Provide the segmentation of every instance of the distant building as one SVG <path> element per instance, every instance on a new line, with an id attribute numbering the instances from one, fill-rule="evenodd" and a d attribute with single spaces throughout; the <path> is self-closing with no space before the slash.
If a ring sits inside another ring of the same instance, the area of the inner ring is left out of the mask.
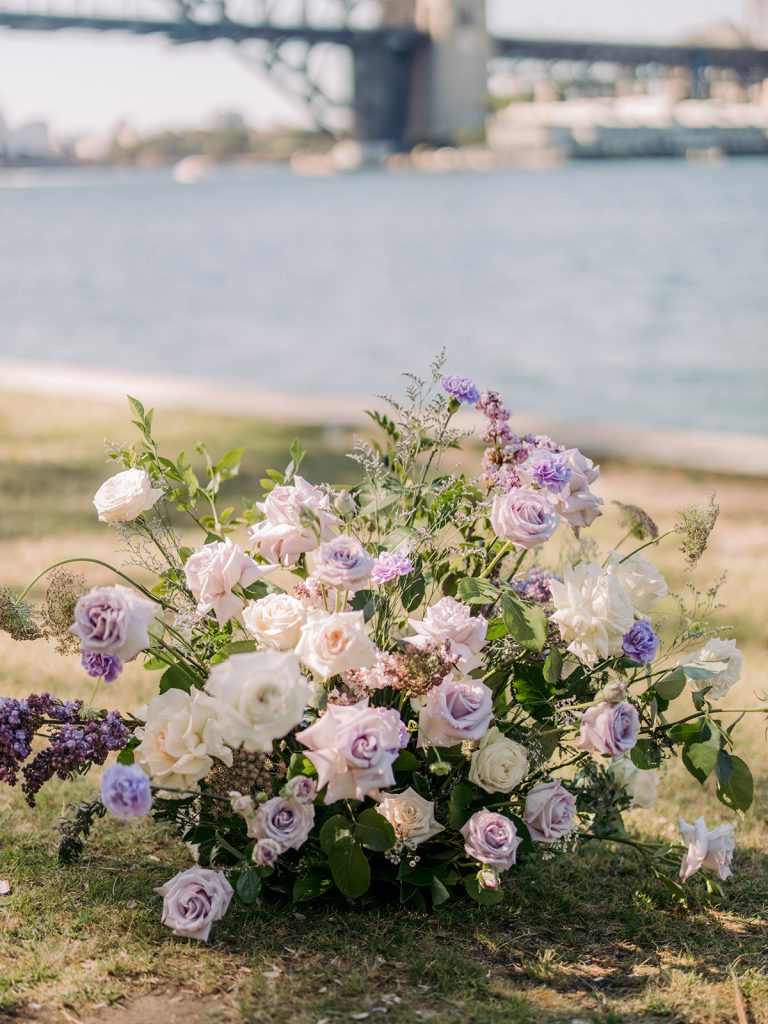
<path id="1" fill-rule="evenodd" d="M 746 0 L 744 10 L 744 24 L 748 40 L 754 46 L 762 48 L 768 48 L 768 0 Z"/>

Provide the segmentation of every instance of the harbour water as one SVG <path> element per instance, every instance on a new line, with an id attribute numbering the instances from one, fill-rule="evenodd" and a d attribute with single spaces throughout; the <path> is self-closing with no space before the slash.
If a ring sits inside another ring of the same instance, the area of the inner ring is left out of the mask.
<path id="1" fill-rule="evenodd" d="M 286 391 L 354 394 L 397 390 L 403 369 L 425 370 L 432 356 L 445 345 L 450 371 L 471 374 L 481 386 L 500 387 L 513 407 L 571 420 L 768 434 L 768 162 L 748 159 L 702 164 L 684 161 L 582 162 L 536 171 L 436 175 L 367 173 L 303 179 L 280 167 L 220 170 L 192 185 L 178 184 L 166 170 L 95 171 L 80 169 L 0 174 L 0 358 L 207 377 L 213 389 L 230 382 Z"/>

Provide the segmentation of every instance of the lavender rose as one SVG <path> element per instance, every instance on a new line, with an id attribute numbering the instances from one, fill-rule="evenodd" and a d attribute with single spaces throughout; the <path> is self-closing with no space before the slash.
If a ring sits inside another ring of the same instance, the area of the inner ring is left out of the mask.
<path id="1" fill-rule="evenodd" d="M 468 674 L 482 662 L 479 653 L 485 645 L 488 622 L 484 616 L 471 614 L 471 607 L 447 595 L 434 605 L 429 607 L 421 620 L 409 619 L 409 624 L 416 632 L 415 636 L 404 638 L 406 642 L 422 650 L 430 649 L 436 640 L 439 644 L 447 640 L 449 646 L 449 655 L 455 659 L 457 670 Z"/>
<path id="2" fill-rule="evenodd" d="M 164 897 L 161 922 L 172 930 L 174 935 L 207 941 L 209 936 L 212 924 L 224 918 L 234 891 L 223 873 L 197 866 L 179 873 L 155 891 Z"/>
<path id="3" fill-rule="evenodd" d="M 560 520 L 557 514 L 541 492 L 528 488 L 518 488 L 503 494 L 495 494 L 491 514 L 491 523 L 497 536 L 510 541 L 520 548 L 529 549 L 548 540 L 556 530 Z"/>
<path id="4" fill-rule="evenodd" d="M 647 620 L 638 620 L 623 637 L 622 648 L 625 655 L 633 661 L 640 664 L 647 664 L 655 658 L 660 642 L 658 637 Z"/>
<path id="5" fill-rule="evenodd" d="M 529 792 L 526 801 L 524 819 L 532 839 L 536 842 L 551 845 L 566 836 L 573 830 L 576 808 L 576 797 L 566 790 L 558 780 L 535 785 Z"/>
<path id="6" fill-rule="evenodd" d="M 492 717 L 493 694 L 489 687 L 480 681 L 469 678 L 457 679 L 450 677 L 429 692 L 426 703 L 420 712 L 418 746 L 423 746 L 427 743 L 439 747 L 451 746 L 462 741 L 481 739 L 488 730 Z"/>
<path id="7" fill-rule="evenodd" d="M 117 763 L 107 768 L 102 777 L 100 795 L 102 803 L 109 813 L 119 818 L 128 819 L 145 815 L 151 810 L 153 801 L 149 778 L 137 764 L 125 765 Z"/>
<path id="8" fill-rule="evenodd" d="M 374 564 L 374 560 L 356 538 L 342 535 L 322 544 L 317 555 L 313 573 L 314 577 L 327 586 L 341 590 L 356 591 L 362 588 L 370 579 Z"/>
<path id="9" fill-rule="evenodd" d="M 79 637 L 85 649 L 103 655 L 110 655 L 124 662 L 131 661 L 150 644 L 148 627 L 161 610 L 158 604 L 139 596 L 135 591 L 121 585 L 94 587 L 90 592 L 80 597 L 75 608 L 75 621 L 69 632 Z"/>
<path id="10" fill-rule="evenodd" d="M 290 798 L 274 797 L 258 807 L 256 814 L 249 824 L 248 833 L 252 838 L 272 840 L 280 846 L 281 852 L 288 849 L 298 849 L 307 839 L 314 823 L 315 813 L 313 805 Z"/>
<path id="11" fill-rule="evenodd" d="M 631 750 L 636 744 L 640 725 L 638 713 L 633 705 L 626 700 L 619 703 L 604 702 L 589 708 L 582 716 L 579 741 L 576 745 L 578 749 L 610 756 L 619 756 Z"/>
<path id="12" fill-rule="evenodd" d="M 116 657 L 87 650 L 82 650 L 81 655 L 81 663 L 88 675 L 94 678 L 103 677 L 105 683 L 114 682 L 119 676 L 123 669 L 122 661 Z"/>
<path id="13" fill-rule="evenodd" d="M 401 576 L 409 574 L 414 568 L 413 564 L 407 556 L 401 553 L 384 551 L 376 558 L 371 574 L 371 581 L 377 585 L 383 585 Z"/>
<path id="14" fill-rule="evenodd" d="M 252 854 L 252 858 L 253 862 L 260 866 L 271 867 L 276 863 L 282 850 L 279 843 L 269 838 L 264 838 L 258 840 L 254 847 Z"/>
<path id="15" fill-rule="evenodd" d="M 305 776 L 298 775 L 287 781 L 285 787 L 286 795 L 300 803 L 312 803 L 316 797 L 317 791 L 317 784 L 315 779 Z"/>
<path id="16" fill-rule="evenodd" d="M 474 814 L 461 829 L 461 833 L 465 840 L 465 850 L 468 856 L 484 864 L 489 865 L 499 870 L 508 870 L 516 861 L 516 851 L 522 840 L 518 835 L 513 820 L 484 808 Z"/>

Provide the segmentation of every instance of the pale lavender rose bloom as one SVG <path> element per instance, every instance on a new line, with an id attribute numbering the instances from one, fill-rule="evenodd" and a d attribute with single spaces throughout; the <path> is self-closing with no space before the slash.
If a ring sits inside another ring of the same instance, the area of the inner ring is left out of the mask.
<path id="1" fill-rule="evenodd" d="M 577 448 L 563 451 L 559 456 L 571 471 L 571 477 L 558 496 L 555 502 L 556 511 L 574 529 L 589 527 L 596 518 L 602 514 L 600 508 L 604 501 L 590 491 L 589 485 L 598 479 L 600 471 L 599 466 L 595 466 L 592 460 L 584 456 Z"/>
<path id="2" fill-rule="evenodd" d="M 582 716 L 579 741 L 576 745 L 578 749 L 610 756 L 619 756 L 629 751 L 636 745 L 640 723 L 637 711 L 629 701 L 617 703 L 604 702 L 589 708 Z"/>
<path id="3" fill-rule="evenodd" d="M 257 544 L 260 554 L 270 564 L 294 565 L 301 554 L 315 550 L 320 542 L 330 539 L 334 533 L 338 518 L 332 510 L 329 496 L 296 474 L 293 485 L 281 485 L 274 488 L 263 502 L 256 505 L 266 518 L 249 529 L 249 533 L 252 540 Z"/>
<path id="4" fill-rule="evenodd" d="M 107 768 L 102 777 L 100 793 L 101 802 L 110 814 L 121 819 L 128 819 L 145 815 L 151 810 L 153 801 L 149 778 L 137 764 L 125 765 L 117 763 Z"/>
<path id="5" fill-rule="evenodd" d="M 79 598 L 75 608 L 75 621 L 69 632 L 79 637 L 85 649 L 103 655 L 109 655 L 123 662 L 131 661 L 151 644 L 148 629 L 150 624 L 162 610 L 158 604 L 142 597 L 134 591 L 121 585 L 96 587 Z"/>
<path id="6" fill-rule="evenodd" d="M 324 801 L 328 805 L 340 799 L 362 799 L 367 795 L 377 796 L 381 788 L 393 785 L 395 781 L 392 765 L 400 750 L 400 717 L 394 709 L 370 708 L 367 700 L 348 706 L 329 704 L 324 714 L 315 724 L 296 734 L 296 739 L 308 749 L 307 757 L 314 765 L 318 774 L 318 789 L 328 786 Z"/>
<path id="7" fill-rule="evenodd" d="M 484 864 L 489 865 L 499 870 L 508 870 L 516 861 L 516 851 L 522 840 L 517 834 L 514 822 L 501 814 L 484 809 L 473 814 L 460 831 L 465 841 L 465 850 L 468 856 Z"/>
<path id="8" fill-rule="evenodd" d="M 252 854 L 252 858 L 253 862 L 260 866 L 271 867 L 276 863 L 282 851 L 282 849 L 279 843 L 269 838 L 263 838 L 258 840 L 254 847 Z"/>
<path id="9" fill-rule="evenodd" d="M 435 640 L 439 643 L 447 641 L 449 646 L 449 656 L 455 660 L 457 669 L 468 674 L 482 662 L 479 653 L 485 645 L 488 625 L 487 619 L 481 615 L 472 616 L 470 607 L 447 595 L 429 609 L 421 620 L 409 619 L 409 624 L 416 632 L 416 636 L 406 637 L 404 641 L 422 650 L 432 646 Z"/>
<path id="10" fill-rule="evenodd" d="M 309 803 L 282 797 L 274 797 L 259 806 L 254 817 L 249 824 L 248 835 L 258 839 L 270 839 L 280 845 L 281 852 L 288 849 L 298 849 L 306 841 L 314 824 L 315 816 L 314 807 Z"/>
<path id="11" fill-rule="evenodd" d="M 483 682 L 469 678 L 457 679 L 449 677 L 430 691 L 419 715 L 418 747 L 428 744 L 439 747 L 447 747 L 466 740 L 479 740 L 487 733 L 492 717 L 493 692 Z"/>
<path id="12" fill-rule="evenodd" d="M 201 617 L 213 610 L 220 627 L 243 612 L 244 604 L 243 599 L 232 592 L 235 586 L 246 588 L 261 579 L 272 567 L 260 566 L 237 545 L 228 539 L 224 542 L 216 542 L 205 545 L 189 557 L 184 568 L 187 585 L 197 601 L 197 614 Z"/>
<path id="13" fill-rule="evenodd" d="M 565 789 L 558 780 L 535 785 L 529 792 L 526 801 L 524 819 L 532 839 L 536 842 L 552 845 L 569 834 L 573 830 L 575 822 L 576 804 L 576 797 Z"/>
<path id="14" fill-rule="evenodd" d="M 397 578 L 408 574 L 413 571 L 414 565 L 407 556 L 401 553 L 384 551 L 376 558 L 371 574 L 371 581 L 377 585 L 383 585 Z"/>
<path id="15" fill-rule="evenodd" d="M 317 791 L 317 784 L 315 779 L 305 776 L 295 776 L 286 783 L 285 788 L 287 795 L 300 803 L 312 803 L 316 797 Z"/>
<path id="16" fill-rule="evenodd" d="M 491 512 L 491 521 L 494 531 L 498 537 L 512 542 L 516 547 L 528 549 L 543 543 L 553 535 L 560 521 L 559 517 L 542 492 L 527 488 L 517 488 L 502 494 L 495 494 Z"/>
<path id="17" fill-rule="evenodd" d="M 359 590 L 370 580 L 375 561 L 355 537 L 342 535 L 320 545 L 313 571 L 314 577 L 327 586 L 352 592 Z"/>
<path id="18" fill-rule="evenodd" d="M 162 923 L 172 929 L 174 935 L 204 941 L 208 940 L 212 924 L 222 919 L 226 913 L 233 894 L 233 889 L 223 873 L 200 867 L 193 867 L 179 873 L 155 891 L 163 896 Z"/>

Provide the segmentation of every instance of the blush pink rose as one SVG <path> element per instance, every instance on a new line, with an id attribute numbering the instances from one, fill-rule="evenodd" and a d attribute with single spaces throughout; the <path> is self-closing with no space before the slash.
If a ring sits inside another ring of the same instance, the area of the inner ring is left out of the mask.
<path id="1" fill-rule="evenodd" d="M 356 538 L 348 536 L 339 536 L 321 544 L 313 569 L 313 576 L 326 586 L 340 590 L 355 592 L 369 582 L 374 565 L 374 559 Z"/>
<path id="2" fill-rule="evenodd" d="M 235 586 L 246 588 L 262 578 L 271 567 L 260 566 L 237 545 L 228 540 L 204 545 L 190 557 L 185 566 L 185 576 L 188 587 L 198 601 L 197 612 L 200 617 L 213 610 L 219 625 L 223 626 L 230 620 L 240 615 L 244 607 L 244 600 L 232 592 Z"/>
<path id="3" fill-rule="evenodd" d="M 338 518 L 331 508 L 329 496 L 297 475 L 292 485 L 275 487 L 258 507 L 266 518 L 249 529 L 250 538 L 256 543 L 262 557 L 271 564 L 294 565 L 301 554 L 315 550 L 321 542 L 329 540 L 334 534 Z"/>
<path id="4" fill-rule="evenodd" d="M 574 448 L 560 453 L 559 458 L 571 471 L 570 479 L 558 496 L 555 502 L 555 510 L 574 529 L 590 526 L 601 513 L 602 500 L 590 491 L 589 485 L 598 479 L 600 472 L 599 466 L 595 466 L 592 460 L 584 456 L 578 449 Z"/>
<path id="5" fill-rule="evenodd" d="M 524 819 L 532 839 L 536 842 L 551 845 L 568 835 L 574 828 L 576 808 L 576 797 L 565 789 L 559 780 L 535 785 L 529 792 L 526 801 Z"/>
<path id="6" fill-rule="evenodd" d="M 416 632 L 416 636 L 404 638 L 406 642 L 421 649 L 431 646 L 435 641 L 439 643 L 448 642 L 449 648 L 449 656 L 456 659 L 456 666 L 459 671 L 469 673 L 481 663 L 479 653 L 485 645 L 488 622 L 482 615 L 472 616 L 470 607 L 447 595 L 428 609 L 422 620 L 409 619 L 409 623 Z"/>

